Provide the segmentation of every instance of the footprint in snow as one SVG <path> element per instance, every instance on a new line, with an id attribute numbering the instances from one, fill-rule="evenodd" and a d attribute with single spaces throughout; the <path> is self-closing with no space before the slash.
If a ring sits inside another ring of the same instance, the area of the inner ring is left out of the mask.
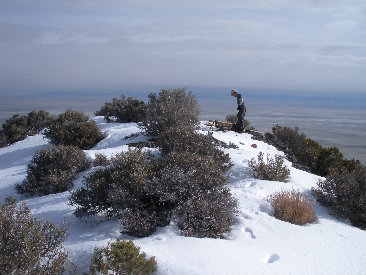
<path id="1" fill-rule="evenodd" d="M 256 182 L 252 182 L 248 184 L 247 185 L 246 187 L 248 188 L 256 186 Z"/>
<path id="2" fill-rule="evenodd" d="M 264 260 L 264 262 L 269 263 L 273 263 L 280 260 L 280 256 L 274 253 L 275 254 L 273 254 L 269 257 L 265 257 Z"/>
<path id="3" fill-rule="evenodd" d="M 246 233 L 247 231 L 250 235 L 252 239 L 256 239 L 256 236 L 254 234 L 252 229 L 248 227 L 246 227 L 245 230 Z"/>

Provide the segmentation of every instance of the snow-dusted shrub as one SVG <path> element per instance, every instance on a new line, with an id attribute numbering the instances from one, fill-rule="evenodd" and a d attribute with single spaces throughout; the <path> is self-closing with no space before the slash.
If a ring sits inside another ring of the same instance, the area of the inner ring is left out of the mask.
<path id="1" fill-rule="evenodd" d="M 230 114 L 226 116 L 225 120 L 228 122 L 236 124 L 238 120 L 237 115 L 233 114 Z"/>
<path id="2" fill-rule="evenodd" d="M 139 100 L 135 98 L 130 97 L 126 98 L 126 96 L 122 94 L 119 98 L 113 98 L 112 102 L 105 102 L 104 106 L 102 106 L 100 110 L 95 113 L 95 115 L 104 116 L 105 120 L 108 122 L 114 121 L 119 122 L 140 122 L 145 118 L 146 114 L 146 106 L 144 102 Z"/>
<path id="3" fill-rule="evenodd" d="M 122 241 L 118 239 L 114 242 L 110 242 L 107 247 L 101 249 L 95 248 L 90 268 L 90 274 L 94 275 L 98 272 L 106 275 L 111 273 L 115 274 L 138 275 L 148 275 L 153 273 L 157 269 L 157 264 L 154 257 L 148 258 L 144 252 L 140 253 L 140 248 L 134 245 L 133 241 Z"/>
<path id="4" fill-rule="evenodd" d="M 101 167 L 84 178 L 84 186 L 71 193 L 70 200 L 71 204 L 76 205 L 75 215 L 80 218 L 104 213 L 108 218 L 118 218 L 122 226 L 122 232 L 133 236 L 142 237 L 147 236 L 155 232 L 157 226 L 167 224 L 167 218 L 168 212 L 162 207 L 148 190 L 157 190 L 154 186 L 150 187 L 154 173 L 149 154 L 145 153 L 138 149 L 130 151 L 118 154 L 114 157 L 112 157 L 110 165 Z"/>
<path id="5" fill-rule="evenodd" d="M 159 224 L 159 218 L 158 214 L 154 211 L 147 209 L 136 208 L 130 209 L 128 208 L 123 211 L 120 219 L 122 227 L 122 232 L 132 236 L 139 237 L 144 237 L 148 236 L 152 234 L 156 231 L 157 227 Z"/>
<path id="6" fill-rule="evenodd" d="M 197 127 L 199 120 L 199 110 L 197 101 L 190 91 L 186 95 L 186 90 L 181 88 L 179 89 L 162 89 L 157 96 L 155 93 L 149 94 L 149 101 L 145 118 L 140 125 L 141 129 L 148 135 L 153 136 L 158 136 L 170 128 L 182 125 L 193 128 Z"/>
<path id="7" fill-rule="evenodd" d="M 290 174 L 290 170 L 284 165 L 284 161 L 282 157 L 278 155 L 275 156 L 274 159 L 269 157 L 267 154 L 267 160 L 268 161 L 264 162 L 263 154 L 261 151 L 258 155 L 258 163 L 254 158 L 249 161 L 249 167 L 253 170 L 255 178 L 263 180 L 278 181 L 286 182 Z"/>
<path id="8" fill-rule="evenodd" d="M 93 166 L 106 166 L 110 164 L 110 160 L 103 154 L 96 153 L 98 154 L 95 155 L 95 159 L 93 161 Z"/>
<path id="9" fill-rule="evenodd" d="M 208 189 L 226 184 L 228 178 L 223 174 L 226 172 L 232 167 L 232 163 L 230 162 L 230 158 L 228 158 L 228 162 L 215 159 L 215 158 L 209 155 L 201 155 L 196 153 L 188 152 L 179 152 L 173 151 L 167 155 L 164 159 L 160 161 L 160 165 L 164 167 L 176 167 L 180 169 L 186 173 L 193 171 L 195 180 L 193 182 L 203 189 Z"/>
<path id="10" fill-rule="evenodd" d="M 145 204 L 145 193 L 144 189 L 148 181 L 152 176 L 152 172 L 151 165 L 148 159 L 148 154 L 137 149 L 131 150 L 125 153 L 121 153 L 111 158 L 111 164 L 107 166 L 98 169 L 84 178 L 84 187 L 79 188 L 71 193 L 70 202 L 76 206 L 75 215 L 79 217 L 94 215 L 101 213 L 105 213 L 109 217 L 121 217 L 124 210 L 129 209 L 144 208 Z"/>
<path id="11" fill-rule="evenodd" d="M 215 199 L 221 199 L 220 203 L 230 204 L 231 197 L 227 196 L 217 187 L 227 183 L 227 178 L 223 174 L 231 166 L 224 166 L 211 157 L 187 152 L 171 152 L 163 159 L 152 159 L 150 155 L 139 150 L 131 150 L 126 153 L 117 154 L 111 161 L 110 165 L 97 169 L 84 179 L 84 186 L 71 193 L 70 202 L 76 206 L 75 215 L 80 218 L 85 216 L 96 215 L 102 213 L 110 218 L 115 217 L 121 221 L 122 232 L 139 237 L 147 236 L 153 233 L 158 226 L 166 226 L 171 219 L 173 212 L 179 205 L 183 205 L 199 193 L 203 196 L 207 194 L 207 200 L 215 203 Z M 212 211 L 212 215 L 215 215 L 215 208 L 207 209 L 205 213 Z"/>
<path id="12" fill-rule="evenodd" d="M 65 266 L 68 256 L 63 246 L 63 244 L 68 234 L 68 230 L 65 224 L 58 226 L 47 220 L 43 222 L 40 219 L 32 217 L 30 210 L 24 203 L 18 206 L 15 199 L 11 197 L 5 199 L 5 203 L 0 205 L 0 274 L 60 274 L 65 271 Z"/>
<path id="13" fill-rule="evenodd" d="M 196 193 L 189 199 L 178 206 L 176 213 L 178 220 L 177 224 L 185 236 L 203 238 L 207 237 L 212 238 L 223 238 L 230 229 L 234 221 L 234 214 L 236 210 L 237 203 L 227 188 L 218 187 L 210 191 L 205 191 Z"/>
<path id="14" fill-rule="evenodd" d="M 236 208 L 236 204 L 228 190 L 221 186 L 228 182 L 219 163 L 209 156 L 186 152 L 177 152 L 173 151 L 164 158 L 156 161 L 156 172 L 154 177 L 147 186 L 146 192 L 150 197 L 158 211 L 165 210 L 166 218 L 171 213 L 179 213 L 172 216 L 178 219 L 178 225 L 187 236 L 213 237 L 213 238 L 222 237 L 222 233 L 227 231 L 232 223 L 232 218 Z M 215 230 L 210 227 L 215 225 Z M 162 222 L 162 217 L 158 220 Z"/>
<path id="15" fill-rule="evenodd" d="M 184 167 L 181 167 L 177 164 L 169 164 L 166 161 L 166 166 L 164 163 L 160 169 L 159 169 L 146 187 L 146 192 L 150 197 L 154 204 L 166 210 L 174 209 L 176 207 L 181 203 L 186 201 L 195 194 L 199 192 L 201 188 L 200 184 L 196 176 L 195 170 L 191 168 L 184 169 Z"/>
<path id="16" fill-rule="evenodd" d="M 277 219 L 294 224 L 299 225 L 304 225 L 308 223 L 313 223 L 317 221 L 316 215 L 313 209 L 314 204 L 299 192 L 294 191 L 296 190 L 287 191 L 283 191 L 277 192 L 269 196 L 268 200 L 271 204 L 274 209 L 274 217 Z"/>
<path id="17" fill-rule="evenodd" d="M 30 195 L 36 194 L 45 195 L 67 191 L 71 186 L 76 174 L 88 168 L 89 164 L 83 151 L 77 147 L 60 145 L 41 150 L 35 154 L 27 168 L 27 174 L 26 179 L 15 187 L 16 191 L 21 194 Z"/>
<path id="18" fill-rule="evenodd" d="M 222 150 L 218 149 L 217 142 L 210 134 L 206 135 L 197 133 L 192 129 L 193 128 L 181 126 L 168 129 L 160 135 L 158 139 L 157 144 L 161 149 L 162 153 L 166 155 L 172 152 L 185 152 L 189 153 L 198 154 L 205 157 L 211 157 L 213 160 L 222 165 L 223 170 L 219 170 L 225 172 L 231 167 L 229 154 L 225 154 Z"/>
<path id="19" fill-rule="evenodd" d="M 192 152 L 196 151 L 197 152 L 201 150 L 206 150 L 203 146 L 199 146 L 204 142 L 202 138 L 200 138 L 204 135 L 197 134 L 194 129 L 190 126 L 183 125 L 179 125 L 179 126 L 166 129 L 165 131 L 160 134 L 157 140 L 157 145 L 160 149 L 163 154 L 165 155 L 172 151 L 180 151 L 178 152 L 185 151 Z"/>
<path id="20" fill-rule="evenodd" d="M 16 142 L 24 139 L 28 136 L 31 136 L 36 134 L 49 125 L 53 118 L 49 114 L 47 111 L 42 110 L 40 111 L 33 111 L 25 115 L 21 116 L 18 114 L 16 114 L 5 122 L 2 126 L 3 130 L 1 132 L 0 148 Z"/>
<path id="21" fill-rule="evenodd" d="M 339 168 L 332 168 L 329 174 L 325 180 L 321 180 L 317 183 L 318 188 L 312 190 L 318 201 L 324 205 L 330 207 L 340 214 L 348 218 L 352 224 L 361 228 L 366 229 L 366 168 L 363 164 L 356 163 L 354 169 L 347 170 L 345 167 Z"/>
<path id="22" fill-rule="evenodd" d="M 4 147 L 8 145 L 8 142 L 4 131 L 2 130 L 0 130 L 0 148 Z"/>
<path id="23" fill-rule="evenodd" d="M 57 119 L 53 121 L 49 127 L 45 132 L 45 136 L 50 139 L 51 143 L 55 145 L 72 145 L 86 150 L 91 148 L 104 138 L 95 121 L 91 119 L 82 112 L 74 111 L 69 109 L 64 113 L 60 114 Z"/>
<path id="24" fill-rule="evenodd" d="M 188 126 L 179 126 L 177 127 L 170 128 L 165 131 L 158 137 L 157 144 L 160 148 L 163 154 L 167 154 L 173 151 L 178 152 L 189 152 L 196 153 L 202 155 L 211 155 L 213 156 L 218 155 L 222 156 L 225 154 L 217 148 L 217 141 L 213 138 L 212 134 L 206 134 L 208 135 L 198 133 Z"/>

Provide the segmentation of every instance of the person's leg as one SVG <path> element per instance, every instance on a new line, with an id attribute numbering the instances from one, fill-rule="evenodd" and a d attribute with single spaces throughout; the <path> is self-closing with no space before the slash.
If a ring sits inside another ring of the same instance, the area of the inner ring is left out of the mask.
<path id="1" fill-rule="evenodd" d="M 237 117 L 238 117 L 237 126 L 237 128 L 236 126 L 238 132 L 243 132 L 244 130 L 244 111 L 243 106 L 239 106 L 239 111 Z"/>

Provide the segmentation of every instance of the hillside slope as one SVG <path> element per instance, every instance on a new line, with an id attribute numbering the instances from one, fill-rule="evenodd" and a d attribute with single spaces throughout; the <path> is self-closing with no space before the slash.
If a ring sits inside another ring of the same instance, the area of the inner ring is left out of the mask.
<path id="1" fill-rule="evenodd" d="M 233 195 L 239 202 L 238 222 L 227 236 L 227 239 L 202 239 L 183 237 L 174 223 L 160 229 L 151 236 L 139 239 L 120 233 L 120 224 L 116 221 L 107 221 L 95 218 L 86 222 L 80 221 L 72 213 L 74 208 L 68 204 L 69 192 L 41 197 L 24 198 L 15 193 L 14 186 L 25 178 L 27 165 L 35 152 L 50 145 L 41 134 L 27 138 L 8 147 L 0 149 L 0 200 L 3 201 L 6 196 L 12 195 L 26 203 L 37 217 L 45 218 L 60 224 L 64 218 L 70 226 L 70 234 L 65 244 L 70 256 L 70 260 L 79 268 L 78 273 L 87 272 L 90 260 L 95 246 L 105 246 L 109 241 L 118 238 L 132 240 L 148 254 L 155 256 L 158 263 L 156 274 L 311 274 L 365 274 L 366 266 L 366 232 L 351 226 L 346 221 L 342 221 L 330 216 L 327 209 L 316 204 L 314 208 L 319 219 L 317 223 L 301 227 L 277 220 L 271 216 L 272 208 L 265 198 L 276 191 L 292 188 L 310 196 L 310 187 L 315 187 L 319 177 L 291 167 L 291 163 L 285 162 L 291 171 L 290 181 L 286 183 L 265 181 L 254 179 L 248 165 L 248 161 L 260 152 L 273 156 L 277 154 L 284 155 L 272 146 L 252 139 L 249 134 L 240 134 L 233 132 L 213 132 L 214 137 L 227 143 L 231 142 L 238 146 L 238 149 L 224 149 L 230 156 L 234 165 L 229 172 L 230 179 L 229 186 Z M 94 117 L 106 137 L 92 149 L 85 151 L 91 160 L 98 153 L 103 153 L 109 157 L 119 152 L 128 150 L 128 143 L 144 141 L 148 139 L 140 133 L 137 124 L 105 123 L 102 117 Z M 75 188 L 82 186 L 82 173 L 75 181 Z M 202 123 L 200 132 L 206 133 L 210 130 Z"/>

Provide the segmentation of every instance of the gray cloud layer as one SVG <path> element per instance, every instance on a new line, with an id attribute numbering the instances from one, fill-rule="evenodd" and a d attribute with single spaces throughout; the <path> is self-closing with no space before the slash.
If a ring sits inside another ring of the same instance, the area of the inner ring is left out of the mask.
<path id="1" fill-rule="evenodd" d="M 0 90 L 2 94 L 13 92 L 71 90 L 111 90 L 137 86 L 224 86 L 247 87 L 259 90 L 332 92 L 366 92 L 366 1 L 293 1 L 243 1 L 226 0 L 178 1 L 159 0 L 155 1 L 127 1 L 65 0 L 61 1 L 3 0 L 0 4 Z"/>

